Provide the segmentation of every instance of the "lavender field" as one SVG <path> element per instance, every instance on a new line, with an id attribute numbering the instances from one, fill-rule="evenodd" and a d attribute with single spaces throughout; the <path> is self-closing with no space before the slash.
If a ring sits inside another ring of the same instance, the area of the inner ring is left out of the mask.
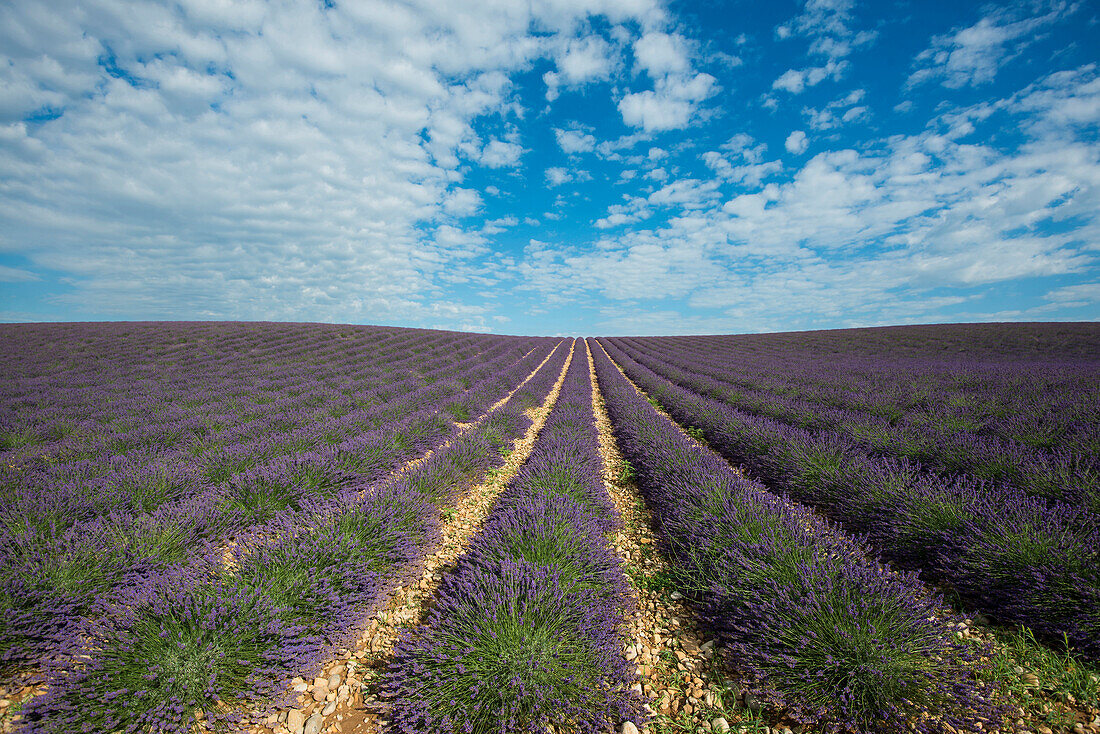
<path id="1" fill-rule="evenodd" d="M 399 732 L 854 732 L 1100 732 L 1100 325 L 1079 323 L 922 326 L 760 335 L 575 339 L 507 336 L 367 326 L 219 322 L 0 324 L 0 728 L 29 733 L 246 731 L 267 734 Z"/>

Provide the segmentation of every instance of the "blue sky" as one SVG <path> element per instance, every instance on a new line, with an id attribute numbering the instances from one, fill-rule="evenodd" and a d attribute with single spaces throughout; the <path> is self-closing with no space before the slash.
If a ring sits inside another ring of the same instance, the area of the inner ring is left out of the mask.
<path id="1" fill-rule="evenodd" d="M 0 7 L 0 321 L 206 319 L 350 322 L 529 334 L 649 334 L 747 332 L 961 321 L 1097 320 L 1100 316 L 1100 11 L 1093 3 L 812 0 L 768 3 L 544 0 L 540 2 L 263 2 L 95 0 L 74 3 L 13 0 Z"/>

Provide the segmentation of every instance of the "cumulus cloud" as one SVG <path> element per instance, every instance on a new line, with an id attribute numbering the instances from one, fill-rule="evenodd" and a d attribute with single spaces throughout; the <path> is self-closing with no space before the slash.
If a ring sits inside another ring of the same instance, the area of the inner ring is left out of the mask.
<path id="1" fill-rule="evenodd" d="M 491 140 L 482 150 L 478 160 L 482 165 L 491 168 L 498 168 L 516 166 L 523 152 L 522 146 L 518 144 L 499 140 Z"/>
<path id="2" fill-rule="evenodd" d="M 650 133 L 687 127 L 695 117 L 697 105 L 718 91 L 717 78 L 705 73 L 695 73 L 692 68 L 691 53 L 688 42 L 680 35 L 650 30 L 633 43 L 636 70 L 644 71 L 653 83 L 654 88 L 626 94 L 617 104 L 624 123 Z"/>
<path id="3" fill-rule="evenodd" d="M 651 32 L 644 35 L 634 43 L 633 49 L 637 65 L 655 79 L 659 79 L 670 74 L 685 74 L 690 71 L 691 65 L 685 39 L 681 35 L 658 32 Z"/>
<path id="4" fill-rule="evenodd" d="M 1077 8 L 1065 2 L 1050 2 L 1038 13 L 1026 15 L 1027 5 L 1021 4 L 996 8 L 973 25 L 933 38 L 930 46 L 919 54 L 914 61 L 914 70 L 908 80 L 909 87 L 936 80 L 949 89 L 976 86 L 991 82 L 1000 68 L 1041 37 L 1043 28 L 1061 20 Z"/>
<path id="5" fill-rule="evenodd" d="M 775 34 L 778 39 L 806 38 L 810 41 L 809 54 L 825 61 L 821 64 L 799 69 L 788 69 L 773 82 L 772 88 L 785 91 L 796 95 L 828 79 L 840 80 L 851 67 L 846 58 L 857 48 L 872 43 L 878 34 L 874 31 L 867 29 L 856 31 L 853 13 L 854 0 L 807 0 L 799 14 L 787 22 L 776 27 Z"/>
<path id="6" fill-rule="evenodd" d="M 279 318 L 458 325 L 488 318 L 484 308 L 447 295 L 446 285 L 492 270 L 482 233 L 463 219 L 482 212 L 481 196 L 463 183 L 470 167 L 510 168 L 522 161 L 523 140 L 480 132 L 513 128 L 522 111 L 514 98 L 513 79 L 540 58 L 551 61 L 559 88 L 608 78 L 619 42 L 590 30 L 596 24 L 657 29 L 665 13 L 648 0 L 526 5 L 453 7 L 430 3 L 268 3 L 252 0 L 226 5 L 198 0 L 95 0 L 48 3 L 14 0 L 0 10 L 0 166 L 6 173 L 0 209 L 4 248 L 27 257 L 30 270 L 5 269 L 8 281 L 41 266 L 61 271 L 70 287 L 60 301 L 84 313 L 170 317 Z"/>
<path id="7" fill-rule="evenodd" d="M 796 70 L 792 69 L 785 72 L 773 82 L 772 88 L 783 90 L 792 94 L 799 94 L 809 87 L 815 86 L 828 78 L 839 80 L 844 72 L 848 67 L 848 63 L 844 61 L 830 61 L 822 66 Z"/>
<path id="8" fill-rule="evenodd" d="M 658 81 L 654 90 L 647 90 L 626 95 L 617 105 L 625 124 L 641 128 L 648 133 L 687 127 L 692 118 L 697 104 L 709 97 L 717 90 L 716 78 L 708 74 L 700 73 L 690 77 L 667 77 Z"/>
<path id="9" fill-rule="evenodd" d="M 552 167 L 545 170 L 546 181 L 549 186 L 554 187 L 562 185 L 573 180 L 574 176 L 567 170 L 561 167 Z"/>
<path id="10" fill-rule="evenodd" d="M 577 130 L 571 130 L 555 129 L 554 131 L 558 144 L 562 151 L 568 154 L 572 154 L 593 151 L 596 146 L 596 140 L 593 135 Z"/>
<path id="11" fill-rule="evenodd" d="M 575 89 L 593 81 L 608 79 L 616 63 L 613 47 L 599 35 L 589 35 L 584 37 L 563 39 L 555 45 L 554 56 L 557 70 L 544 73 L 543 80 L 547 87 L 546 95 L 547 101 L 554 101 L 560 94 L 561 88 Z"/>
<path id="12" fill-rule="evenodd" d="M 788 152 L 798 155 L 804 153 L 808 147 L 808 141 L 805 132 L 800 130 L 795 130 L 785 139 L 785 147 Z"/>
<path id="13" fill-rule="evenodd" d="M 654 329 L 671 333 L 710 323 L 714 330 L 812 327 L 838 324 L 895 323 L 944 318 L 943 311 L 979 299 L 985 288 L 1022 278 L 1087 278 L 1097 259 L 1095 244 L 1100 237 L 1100 147 L 1089 131 L 1100 123 L 1100 76 L 1092 65 L 1053 74 L 1009 97 L 942 112 L 923 132 L 868 141 L 861 149 L 826 150 L 816 154 L 784 180 L 760 178 L 751 189 L 733 171 L 752 165 L 744 158 L 762 156 L 750 135 L 736 134 L 722 151 L 709 151 L 702 160 L 723 179 L 743 187 L 731 193 L 695 182 L 676 190 L 671 184 L 647 197 L 629 197 L 599 221 L 606 233 L 593 246 L 547 255 L 545 268 L 530 262 L 525 274 L 532 288 L 570 287 L 595 291 L 615 302 L 646 301 L 648 313 L 676 313 L 662 307 L 662 299 L 684 298 L 690 310 L 707 309 L 707 315 L 686 316 L 681 327 L 664 320 Z M 980 142 L 992 109 L 1010 116 L 1025 141 L 1006 149 Z M 1098 292 L 1090 283 L 1053 288 L 1044 301 L 1052 308 L 1085 308 L 1095 304 Z M 615 226 L 649 216 L 654 226 L 616 231 Z M 627 330 L 630 319 L 623 315 L 600 325 Z M 659 207 L 669 211 L 666 219 L 652 216 Z"/>

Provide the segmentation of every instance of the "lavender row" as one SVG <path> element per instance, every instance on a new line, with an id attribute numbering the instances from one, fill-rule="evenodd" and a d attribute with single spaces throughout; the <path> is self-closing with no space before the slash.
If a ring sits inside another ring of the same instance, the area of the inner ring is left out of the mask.
<path id="1" fill-rule="evenodd" d="M 632 603 L 624 575 L 604 533 L 619 521 L 599 478 L 601 465 L 593 417 L 587 355 L 577 341 L 558 399 L 525 465 L 499 497 L 485 525 L 451 575 L 443 580 L 427 623 L 400 638 L 385 684 L 385 694 L 393 700 L 389 730 L 402 732 L 453 731 L 545 732 L 549 724 L 579 732 L 603 732 L 625 720 L 642 725 L 641 698 L 630 689 L 636 678 L 622 655 L 624 617 Z"/>
<path id="2" fill-rule="evenodd" d="M 335 421 L 370 420 L 380 422 L 401 408 L 394 406 L 388 411 L 383 407 L 404 395 L 407 400 L 431 400 L 433 395 L 453 390 L 462 386 L 424 384 L 426 379 L 436 380 L 463 372 L 499 357 L 518 356 L 523 352 L 501 343 L 484 355 L 475 355 L 459 362 L 453 354 L 436 361 L 432 371 L 417 376 L 391 375 L 388 382 L 378 383 L 348 399 L 340 393 L 304 387 L 295 394 L 253 405 L 250 410 L 234 397 L 235 410 L 207 416 L 175 414 L 172 420 L 158 423 L 144 420 L 149 395 L 141 393 L 116 407 L 125 414 L 144 417 L 138 426 L 106 430 L 91 420 L 95 441 L 89 444 L 87 433 L 79 430 L 48 446 L 54 462 L 67 456 L 93 458 L 105 452 L 119 454 L 138 448 L 151 449 L 174 445 L 177 441 L 198 449 L 219 441 L 237 443 L 268 434 L 274 428 L 283 433 L 308 426 L 321 420 L 331 424 Z M 259 396 L 263 385 L 251 385 L 251 394 Z M 194 385 L 184 384 L 178 388 L 190 395 Z M 23 464 L 18 458 L 7 458 L 9 463 Z M 155 399 L 164 400 L 169 396 L 161 395 Z M 43 449 L 37 448 L 31 459 Z M 31 468 L 39 468 L 36 461 Z"/>
<path id="3" fill-rule="evenodd" d="M 198 710 L 214 722 L 239 723 L 246 712 L 257 721 L 269 710 L 289 704 L 289 678 L 298 672 L 315 670 L 332 649 L 348 643 L 396 585 L 416 577 L 426 549 L 436 542 L 440 509 L 454 502 L 459 493 L 490 467 L 499 463 L 507 446 L 530 425 L 530 419 L 509 407 L 499 408 L 391 484 L 376 485 L 363 490 L 345 489 L 330 497 L 314 495 L 280 511 L 270 523 L 254 528 L 234 549 L 235 563 L 226 568 L 220 549 L 209 545 L 189 562 L 151 573 L 131 570 L 122 589 L 93 600 L 84 619 L 64 630 L 61 654 L 67 661 L 53 668 L 50 693 L 32 703 L 25 717 L 25 732 L 96 731 L 127 727 L 189 732 Z"/>
<path id="4" fill-rule="evenodd" d="M 438 414 L 438 409 L 430 408 L 320 453 L 308 454 L 235 476 L 231 481 L 193 497 L 166 501 L 149 516 L 139 508 L 113 512 L 58 532 L 65 517 L 97 509 L 106 502 L 133 503 L 149 497 L 134 496 L 135 485 L 113 487 L 114 492 L 92 497 L 75 488 L 63 493 L 26 492 L 17 512 L 5 516 L 8 526 L 0 535 L 0 612 L 0 660 L 10 668 L 37 662 L 49 665 L 73 621 L 87 614 L 95 599 L 125 585 L 131 577 L 166 569 L 282 512 L 293 511 L 334 494 L 342 488 L 367 485 L 453 435 L 454 428 Z M 523 380 L 537 364 L 535 354 L 472 388 L 477 403 L 495 399 Z M 169 477 L 180 484 L 195 477 L 184 474 Z M 33 518 L 44 518 L 51 522 L 34 526 Z"/>
<path id="5" fill-rule="evenodd" d="M 525 416 L 503 407 L 392 484 L 338 493 L 335 497 L 308 502 L 299 510 L 282 513 L 235 548 L 235 563 L 227 568 L 218 553 L 207 553 L 188 564 L 134 578 L 116 597 L 99 597 L 92 614 L 68 632 L 67 663 L 53 671 L 47 694 L 32 701 L 25 711 L 22 732 L 38 734 L 75 731 L 150 730 L 185 733 L 193 730 L 197 711 L 216 726 L 262 720 L 272 710 L 292 705 L 291 678 L 300 673 L 317 674 L 323 661 L 358 636 L 395 587 L 418 577 L 426 552 L 438 542 L 440 512 L 483 472 L 502 461 L 502 451 L 531 424 Z"/>
<path id="6" fill-rule="evenodd" d="M 111 597 L 138 579 L 161 574 L 199 558 L 217 556 L 226 539 L 286 512 L 295 512 L 354 487 L 354 480 L 340 483 L 332 482 L 333 456 L 328 461 L 291 462 L 277 470 L 242 476 L 236 483 L 208 490 L 194 497 L 165 502 L 153 512 L 113 511 L 55 533 L 54 526 L 34 527 L 24 518 L 25 527 L 0 533 L 0 674 L 28 667 L 51 669 L 66 658 L 65 648 L 81 618 L 94 617 L 99 600 Z M 440 426 L 436 412 L 430 410 L 356 440 L 346 459 L 362 463 L 361 474 L 351 476 L 364 482 L 394 470 L 451 434 L 450 426 Z M 30 494 L 23 505 L 24 511 L 48 518 L 86 501 L 84 497 Z M 120 490 L 120 502 L 134 501 Z M 417 439 L 397 441 L 401 436 Z"/>
<path id="7" fill-rule="evenodd" d="M 637 361 L 677 384 L 700 394 L 717 399 L 745 412 L 765 416 L 807 429 L 831 431 L 843 435 L 865 450 L 879 455 L 909 458 L 942 473 L 965 473 L 978 478 L 1006 484 L 1031 495 L 1082 503 L 1100 513 L 1100 468 L 1096 453 L 1066 450 L 1047 451 L 998 437 L 957 429 L 966 423 L 949 415 L 939 416 L 947 425 L 913 421 L 907 418 L 895 420 L 845 409 L 832 408 L 804 400 L 746 388 L 737 384 L 731 368 L 708 367 L 681 353 L 665 353 L 637 348 L 627 340 L 610 340 Z"/>
<path id="8" fill-rule="evenodd" d="M 891 421 L 924 423 L 947 432 L 967 430 L 1038 448 L 1061 448 L 1095 457 L 1100 451 L 1100 394 L 1096 356 L 1100 347 L 1100 328 L 1093 324 L 976 324 L 932 327 L 897 327 L 809 333 L 715 337 L 668 337 L 633 339 L 621 342 L 656 353 L 675 354 L 705 369 L 711 368 L 740 387 L 772 393 L 840 409 L 863 412 Z"/>
<path id="9" fill-rule="evenodd" d="M 319 453 L 337 459 L 333 464 L 342 466 L 357 449 L 362 435 L 385 424 L 389 416 L 415 414 L 437 404 L 446 397 L 429 387 L 372 411 L 361 412 L 276 437 L 278 434 L 216 451 L 203 462 L 196 462 L 190 452 L 146 453 L 51 467 L 49 471 L 26 471 L 16 474 L 18 485 L 9 493 L 9 500 L 0 511 L 0 521 L 12 528 L 13 521 L 38 523 L 57 522 L 62 529 L 73 522 L 110 509 L 153 510 L 161 502 L 198 493 L 213 481 L 231 479 L 248 470 L 272 471 L 298 460 L 286 457 L 291 451 L 306 459 Z M 542 360 L 542 350 L 537 350 L 509 366 L 513 354 L 507 351 L 490 364 L 468 366 L 465 377 L 479 376 L 483 379 L 461 396 L 465 409 L 484 410 L 486 398 L 516 384 Z M 280 416 L 274 415 L 268 425 L 276 426 Z M 48 510 L 44 517 L 34 509 Z M 51 502 L 42 504 L 43 497 L 51 497 Z M 54 499 L 59 495 L 65 499 L 59 503 Z"/>
<path id="10" fill-rule="evenodd" d="M 983 695 L 976 665 L 979 651 L 955 639 L 951 625 L 955 621 L 914 575 L 895 572 L 875 560 L 861 543 L 806 509 L 737 474 L 718 455 L 691 440 L 658 414 L 624 379 L 608 357 L 595 347 L 596 370 L 616 438 L 637 479 L 657 523 L 660 548 L 670 561 L 678 589 L 695 601 L 700 614 L 721 639 L 731 663 L 750 677 L 756 697 L 799 719 L 830 731 L 883 732 L 975 730 L 978 721 L 987 728 L 1002 715 Z"/>
<path id="11" fill-rule="evenodd" d="M 456 354 L 449 354 L 435 362 L 434 371 L 420 374 L 402 384 L 376 384 L 352 401 L 340 400 L 343 396 L 319 391 L 269 401 L 242 414 L 239 399 L 223 400 L 238 406 L 233 412 L 205 417 L 192 416 L 166 424 L 152 425 L 145 424 L 137 430 L 97 431 L 105 437 L 99 441 L 100 449 L 115 454 L 136 450 L 157 451 L 178 441 L 194 451 L 216 447 L 218 442 L 237 443 L 273 432 L 282 433 L 322 421 L 329 425 L 313 427 L 315 437 L 340 429 L 340 423 L 368 423 L 372 426 L 408 411 L 410 401 L 430 402 L 468 386 L 472 368 L 482 376 L 501 366 L 492 364 L 494 358 L 518 357 L 525 351 L 521 345 L 510 346 L 502 343 L 492 347 L 486 354 L 469 356 L 463 361 L 456 361 Z M 28 467 L 17 460 L 7 459 L 15 470 L 56 470 L 59 453 L 64 453 L 64 444 L 54 447 L 47 466 L 36 460 Z M 145 396 L 130 401 L 126 411 L 136 416 L 145 413 Z M 466 383 L 438 382 L 443 377 L 461 376 L 466 371 Z M 405 406 L 392 402 L 403 394 L 406 398 Z M 78 438 L 76 449 L 98 453 L 87 446 L 82 447 Z M 261 385 L 254 385 L 251 391 L 259 397 Z M 112 381 L 110 375 L 104 375 L 106 383 Z M 184 384 L 179 390 L 193 389 Z"/>
<path id="12" fill-rule="evenodd" d="M 680 423 L 698 428 L 713 447 L 731 461 L 742 462 L 764 480 L 827 512 L 855 532 L 867 533 L 873 545 L 898 566 L 919 571 L 927 579 L 949 583 L 965 603 L 1002 620 L 1026 625 L 1050 639 L 1067 639 L 1088 657 L 1100 657 L 1100 533 L 1094 513 L 1062 503 L 1046 503 L 1006 487 L 991 486 L 965 478 L 947 479 L 926 473 L 906 461 L 868 457 L 839 436 L 815 433 L 740 412 L 726 404 L 703 397 L 670 383 L 608 344 L 608 350 L 629 376 Z"/>
<path id="13" fill-rule="evenodd" d="M 190 385 L 187 403 L 207 404 L 224 399 L 226 394 L 246 395 L 259 389 L 291 387 L 316 371 L 299 367 L 292 369 L 274 363 L 286 348 L 278 344 L 258 342 L 229 346 L 223 356 L 217 360 L 198 354 L 196 346 L 183 354 L 193 358 L 182 365 L 161 363 L 150 350 L 109 337 L 101 339 L 93 353 L 81 356 L 81 362 L 88 365 L 90 375 L 83 385 L 70 371 L 54 368 L 38 378 L 25 379 L 20 377 L 52 355 L 25 348 L 20 339 L 25 327 L 20 327 L 4 339 L 14 355 L 4 362 L 11 379 L 0 388 L 0 400 L 16 414 L 32 409 L 29 418 L 40 423 L 50 416 L 33 413 L 35 405 L 58 414 L 80 408 L 101 421 L 110 419 L 114 396 L 132 396 L 135 384 L 150 391 L 150 403 L 159 403 L 174 397 L 164 392 L 164 386 Z M 387 350 L 372 351 L 369 356 L 340 351 L 328 356 L 325 372 L 333 376 L 350 372 L 371 378 L 370 365 L 392 362 L 395 366 L 409 360 L 416 342 L 424 342 L 426 336 L 410 330 L 399 330 L 403 337 Z M 317 353 L 325 348 L 323 333 L 298 328 L 297 346 Z M 173 330 L 170 324 L 149 332 L 167 343 Z M 458 343 L 447 344 L 438 336 L 433 336 L 441 351 Z M 205 388 L 215 379 L 218 393 L 213 395 Z M 264 333 L 256 328 L 254 338 Z M 115 379 L 104 380 L 105 372 Z"/>

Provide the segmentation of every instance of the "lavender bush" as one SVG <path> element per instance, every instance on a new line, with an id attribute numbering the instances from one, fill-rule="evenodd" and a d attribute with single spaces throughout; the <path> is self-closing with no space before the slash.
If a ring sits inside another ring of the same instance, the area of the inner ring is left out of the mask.
<path id="1" fill-rule="evenodd" d="M 964 478 L 945 479 L 909 462 L 868 456 L 841 436 L 819 434 L 741 412 L 668 382 L 609 344 L 610 351 L 630 377 L 681 423 L 699 428 L 713 446 L 730 460 L 742 462 L 763 478 L 863 533 L 867 532 L 886 557 L 904 567 L 916 569 L 929 578 L 948 581 L 960 593 L 963 601 L 1006 621 L 1025 624 L 1050 641 L 1066 639 L 1087 657 L 1100 655 L 1100 524 L 1090 509 L 1031 498 L 1011 488 Z"/>
<path id="2" fill-rule="evenodd" d="M 947 357 L 927 347 L 923 356 L 859 355 L 872 333 L 868 331 L 826 354 L 812 345 L 815 334 L 798 343 L 787 336 L 609 340 L 632 358 L 679 385 L 742 410 L 806 428 L 836 432 L 878 455 L 905 457 L 947 474 L 959 473 L 1008 484 L 1024 493 L 1085 503 L 1100 512 L 1100 391 L 1096 391 L 1097 365 L 1078 352 L 1053 351 L 1036 354 L 1021 343 L 1027 327 L 1001 324 L 992 334 L 1000 337 L 1001 349 L 992 355 L 976 353 L 973 344 L 991 329 L 972 324 L 968 354 Z M 920 349 L 913 341 L 922 330 L 893 330 L 896 348 Z M 1081 328 L 1076 335 L 1078 349 L 1098 337 Z"/>
<path id="3" fill-rule="evenodd" d="M 739 475 L 715 453 L 691 441 L 652 409 L 597 347 L 596 369 L 615 433 L 658 523 L 661 548 L 672 564 L 676 585 L 695 599 L 703 615 L 730 651 L 730 662 L 753 676 L 758 696 L 802 720 L 835 731 L 948 731 L 994 725 L 1003 715 L 983 693 L 978 677 L 977 651 L 955 640 L 950 623 L 954 621 L 943 605 L 912 576 L 895 572 L 880 564 L 863 545 L 809 511 Z"/>
<path id="4" fill-rule="evenodd" d="M 198 711 L 218 730 L 226 730 L 240 722 L 243 710 L 287 703 L 291 671 L 316 667 L 321 664 L 322 641 L 301 627 L 281 620 L 283 610 L 272 604 L 263 587 L 248 589 L 206 577 L 210 570 L 200 567 L 174 571 L 130 588 L 117 602 L 106 605 L 99 620 L 81 626 L 80 635 L 87 640 L 87 652 L 51 681 L 48 693 L 33 700 L 24 711 L 26 733 L 145 731 L 192 732 Z"/>
<path id="5" fill-rule="evenodd" d="M 602 531 L 615 519 L 599 479 L 599 462 L 586 354 L 576 348 L 563 387 L 523 470 L 509 483 L 454 573 L 444 579 L 428 622 L 400 639 L 384 686 L 392 704 L 390 729 L 405 732 L 544 732 L 548 723 L 583 732 L 602 732 L 626 719 L 641 726 L 640 698 L 630 688 L 635 676 L 622 654 L 624 617 L 631 605 L 626 579 Z"/>
<path id="6" fill-rule="evenodd" d="M 439 414 L 444 400 L 469 394 L 472 407 L 497 400 L 530 372 L 558 342 L 391 330 L 359 330 L 370 357 L 309 343 L 322 333 L 288 328 L 283 339 L 223 325 L 183 325 L 182 344 L 196 331 L 218 341 L 223 331 L 238 332 L 222 344 L 238 352 L 192 359 L 179 374 L 177 357 L 195 356 L 163 344 L 165 327 L 135 328 L 142 338 L 127 345 L 128 325 L 112 325 L 86 341 L 105 352 L 77 357 L 95 368 L 61 370 L 68 387 L 50 384 L 57 363 L 0 390 L 20 412 L 3 430 L 26 437 L 8 443 L 0 492 L 0 673 L 40 669 L 58 692 L 35 704 L 28 726 L 64 729 L 75 720 L 74 706 L 82 707 L 93 731 L 112 722 L 163 722 L 200 704 L 213 718 L 230 721 L 245 700 L 262 707 L 285 678 L 311 663 L 294 652 L 280 659 L 279 646 L 298 639 L 331 646 L 350 639 L 358 625 L 397 580 L 412 572 L 437 530 L 437 509 L 406 487 L 368 487 L 407 459 L 439 446 L 454 430 Z M 239 625 L 267 625 L 282 641 L 265 651 L 255 679 L 241 687 L 231 671 L 210 684 L 206 704 L 192 687 L 183 705 L 129 681 L 128 695 L 113 687 L 128 676 L 125 660 L 144 613 L 124 618 L 128 627 L 98 629 L 106 615 L 165 607 L 166 593 L 202 609 L 209 591 L 220 601 L 205 634 L 237 636 Z M 499 460 L 499 450 L 527 425 L 525 417 L 499 410 L 462 442 L 436 452 L 426 466 L 449 466 L 433 499 L 448 502 L 470 481 L 470 472 Z M 235 536 L 238 554 L 224 567 L 224 541 Z M 161 375 L 131 377 L 154 362 Z M 197 371 L 205 378 L 197 384 L 185 378 Z M 119 369 L 102 363 L 123 356 Z M 174 578 L 169 591 L 154 581 Z M 222 386 L 207 390 L 211 374 Z M 148 419 L 149 402 L 158 407 Z"/>

